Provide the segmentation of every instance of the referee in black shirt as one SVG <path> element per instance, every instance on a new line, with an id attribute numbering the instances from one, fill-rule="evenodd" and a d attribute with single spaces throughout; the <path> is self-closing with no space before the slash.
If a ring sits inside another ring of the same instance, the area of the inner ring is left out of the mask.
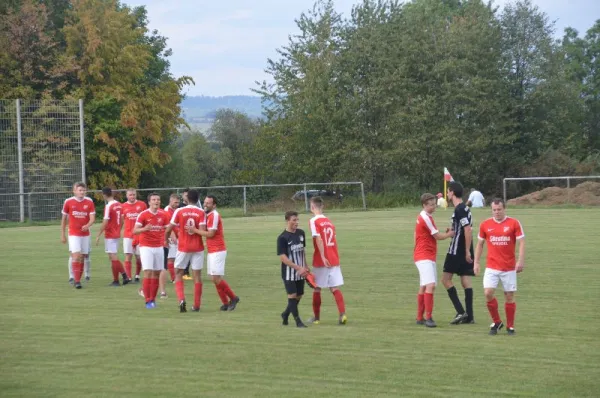
<path id="1" fill-rule="evenodd" d="M 288 325 L 288 320 L 290 313 L 294 317 L 297 327 L 304 328 L 306 326 L 299 317 L 298 304 L 304 293 L 304 288 L 305 282 L 304 275 L 308 272 L 308 268 L 306 264 L 305 250 L 306 242 L 304 230 L 298 229 L 298 212 L 292 211 L 285 212 L 286 228 L 279 236 L 277 240 L 277 253 L 281 261 L 281 274 L 286 291 L 288 295 L 288 302 L 287 307 L 281 315 L 283 321 L 283 325 Z"/>

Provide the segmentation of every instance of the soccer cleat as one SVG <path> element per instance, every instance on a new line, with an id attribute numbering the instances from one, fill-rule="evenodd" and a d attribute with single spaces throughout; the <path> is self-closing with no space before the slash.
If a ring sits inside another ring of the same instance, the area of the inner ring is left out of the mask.
<path id="1" fill-rule="evenodd" d="M 150 302 L 151 308 L 156 308 L 156 303 L 154 300 Z"/>
<path id="2" fill-rule="evenodd" d="M 74 285 L 74 278 L 70 278 L 69 280 L 69 284 L 72 285 Z"/>
<path id="3" fill-rule="evenodd" d="M 109 285 L 109 286 L 114 287 L 119 287 L 121 286 L 119 282 L 118 281 L 114 281 L 110 284 Z"/>
<path id="4" fill-rule="evenodd" d="M 347 322 L 347 316 L 345 314 L 341 314 L 339 317 L 339 322 L 337 322 L 341 325 L 345 325 Z"/>
<path id="5" fill-rule="evenodd" d="M 139 275 L 136 275 L 134 281 L 134 283 L 140 283 L 140 280 Z"/>
<path id="6" fill-rule="evenodd" d="M 300 328 L 307 328 L 307 327 L 302 321 L 300 318 L 295 318 L 296 324 L 297 327 Z"/>
<path id="7" fill-rule="evenodd" d="M 231 300 L 228 306 L 228 311 L 234 311 L 237 305 L 240 301 L 240 299 L 237 295 L 235 298 Z"/>
<path id="8" fill-rule="evenodd" d="M 281 313 L 282 323 L 282 325 L 287 326 L 289 323 L 288 319 L 289 315 L 284 312 L 285 313 Z"/>
<path id="9" fill-rule="evenodd" d="M 465 318 L 462 322 L 461 320 L 461 324 L 475 324 L 475 322 L 473 318 Z"/>
<path id="10" fill-rule="evenodd" d="M 224 304 L 220 307 L 220 311 L 228 311 L 229 304 Z"/>
<path id="11" fill-rule="evenodd" d="M 435 321 L 431 318 L 426 320 L 425 321 L 425 326 L 429 328 L 433 328 L 437 327 L 437 325 Z"/>
<path id="12" fill-rule="evenodd" d="M 192 307 L 192 310 L 190 311 L 195 312 L 199 312 L 200 310 L 200 308 L 198 307 Z"/>
<path id="13" fill-rule="evenodd" d="M 152 304 L 152 302 L 148 302 L 145 304 L 145 308 L 147 309 L 151 309 L 155 308 Z"/>
<path id="14" fill-rule="evenodd" d="M 513 336 L 511 335 L 515 335 L 515 333 L 516 333 L 514 328 L 507 328 L 507 334 Z"/>
<path id="15" fill-rule="evenodd" d="M 185 300 L 181 300 L 179 304 L 180 313 L 184 313 L 187 312 L 186 304 Z"/>
<path id="16" fill-rule="evenodd" d="M 161 292 L 160 294 L 160 298 L 163 299 L 169 298 L 168 297 L 166 292 Z"/>
<path id="17" fill-rule="evenodd" d="M 184 275 L 183 278 L 185 280 L 192 280 L 193 278 L 189 275 Z"/>
<path id="18" fill-rule="evenodd" d="M 463 322 L 463 320 L 467 318 L 468 316 L 468 314 L 467 313 L 459 314 L 457 313 L 455 317 L 450 323 L 452 325 L 457 325 Z"/>
<path id="19" fill-rule="evenodd" d="M 82 289 L 82 286 L 80 282 L 76 282 L 74 285 L 76 289 Z"/>
<path id="20" fill-rule="evenodd" d="M 85 279 L 86 282 L 89 282 L 91 278 L 89 277 L 91 276 L 86 276 Z"/>
<path id="21" fill-rule="evenodd" d="M 142 297 L 143 298 L 145 298 L 145 296 L 142 288 L 141 287 L 138 291 L 138 295 Z"/>
<path id="22" fill-rule="evenodd" d="M 123 286 L 124 286 L 132 282 L 130 278 L 128 277 L 126 273 L 123 273 L 122 276 L 122 282 Z"/>
<path id="23" fill-rule="evenodd" d="M 419 325 L 423 325 L 425 324 L 425 320 L 423 319 L 421 320 L 416 320 L 416 324 Z"/>
<path id="24" fill-rule="evenodd" d="M 319 325 L 320 323 L 320 319 L 314 317 L 310 317 L 312 318 L 309 318 L 307 322 L 314 325 Z"/>
<path id="25" fill-rule="evenodd" d="M 490 327 L 489 335 L 497 335 L 498 331 L 502 329 L 504 325 L 502 322 L 498 322 L 500 323 L 492 323 Z"/>

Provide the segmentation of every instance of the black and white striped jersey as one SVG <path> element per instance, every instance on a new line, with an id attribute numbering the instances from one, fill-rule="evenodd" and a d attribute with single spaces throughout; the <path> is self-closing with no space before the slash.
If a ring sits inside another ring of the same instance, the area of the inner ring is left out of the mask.
<path id="1" fill-rule="evenodd" d="M 455 208 L 451 220 L 452 224 L 452 228 L 455 234 L 450 243 L 448 254 L 452 255 L 465 256 L 466 254 L 465 227 L 473 226 L 471 211 L 464 203 L 460 203 Z M 470 253 L 473 253 L 473 240 L 471 239 Z"/>
<path id="2" fill-rule="evenodd" d="M 279 236 L 277 242 L 277 256 L 284 254 L 294 263 L 302 267 L 306 267 L 306 261 L 305 250 L 306 242 L 304 230 L 298 229 L 294 233 L 284 230 Z M 296 270 L 288 266 L 282 262 L 281 265 L 281 275 L 284 281 L 295 281 L 305 279 L 297 274 Z"/>

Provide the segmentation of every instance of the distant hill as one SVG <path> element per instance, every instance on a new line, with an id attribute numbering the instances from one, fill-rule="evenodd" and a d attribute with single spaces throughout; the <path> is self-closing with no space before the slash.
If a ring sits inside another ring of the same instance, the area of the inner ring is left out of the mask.
<path id="1" fill-rule="evenodd" d="M 242 112 L 253 118 L 258 118 L 262 117 L 261 97 L 255 96 L 236 95 L 238 96 L 224 96 L 220 97 L 204 96 L 190 96 L 185 98 L 182 103 L 183 116 L 186 121 L 191 125 L 204 130 L 210 126 L 214 120 L 215 113 L 218 109 L 227 108 Z"/>

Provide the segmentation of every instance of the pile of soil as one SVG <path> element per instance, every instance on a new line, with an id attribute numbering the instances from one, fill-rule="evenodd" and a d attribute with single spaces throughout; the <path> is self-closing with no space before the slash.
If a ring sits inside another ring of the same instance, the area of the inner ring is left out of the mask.
<path id="1" fill-rule="evenodd" d="M 543 205 L 550 206 L 555 205 L 572 204 L 588 206 L 600 206 L 600 183 L 589 181 L 580 184 L 573 188 L 567 188 L 551 187 L 507 201 L 509 205 Z"/>

